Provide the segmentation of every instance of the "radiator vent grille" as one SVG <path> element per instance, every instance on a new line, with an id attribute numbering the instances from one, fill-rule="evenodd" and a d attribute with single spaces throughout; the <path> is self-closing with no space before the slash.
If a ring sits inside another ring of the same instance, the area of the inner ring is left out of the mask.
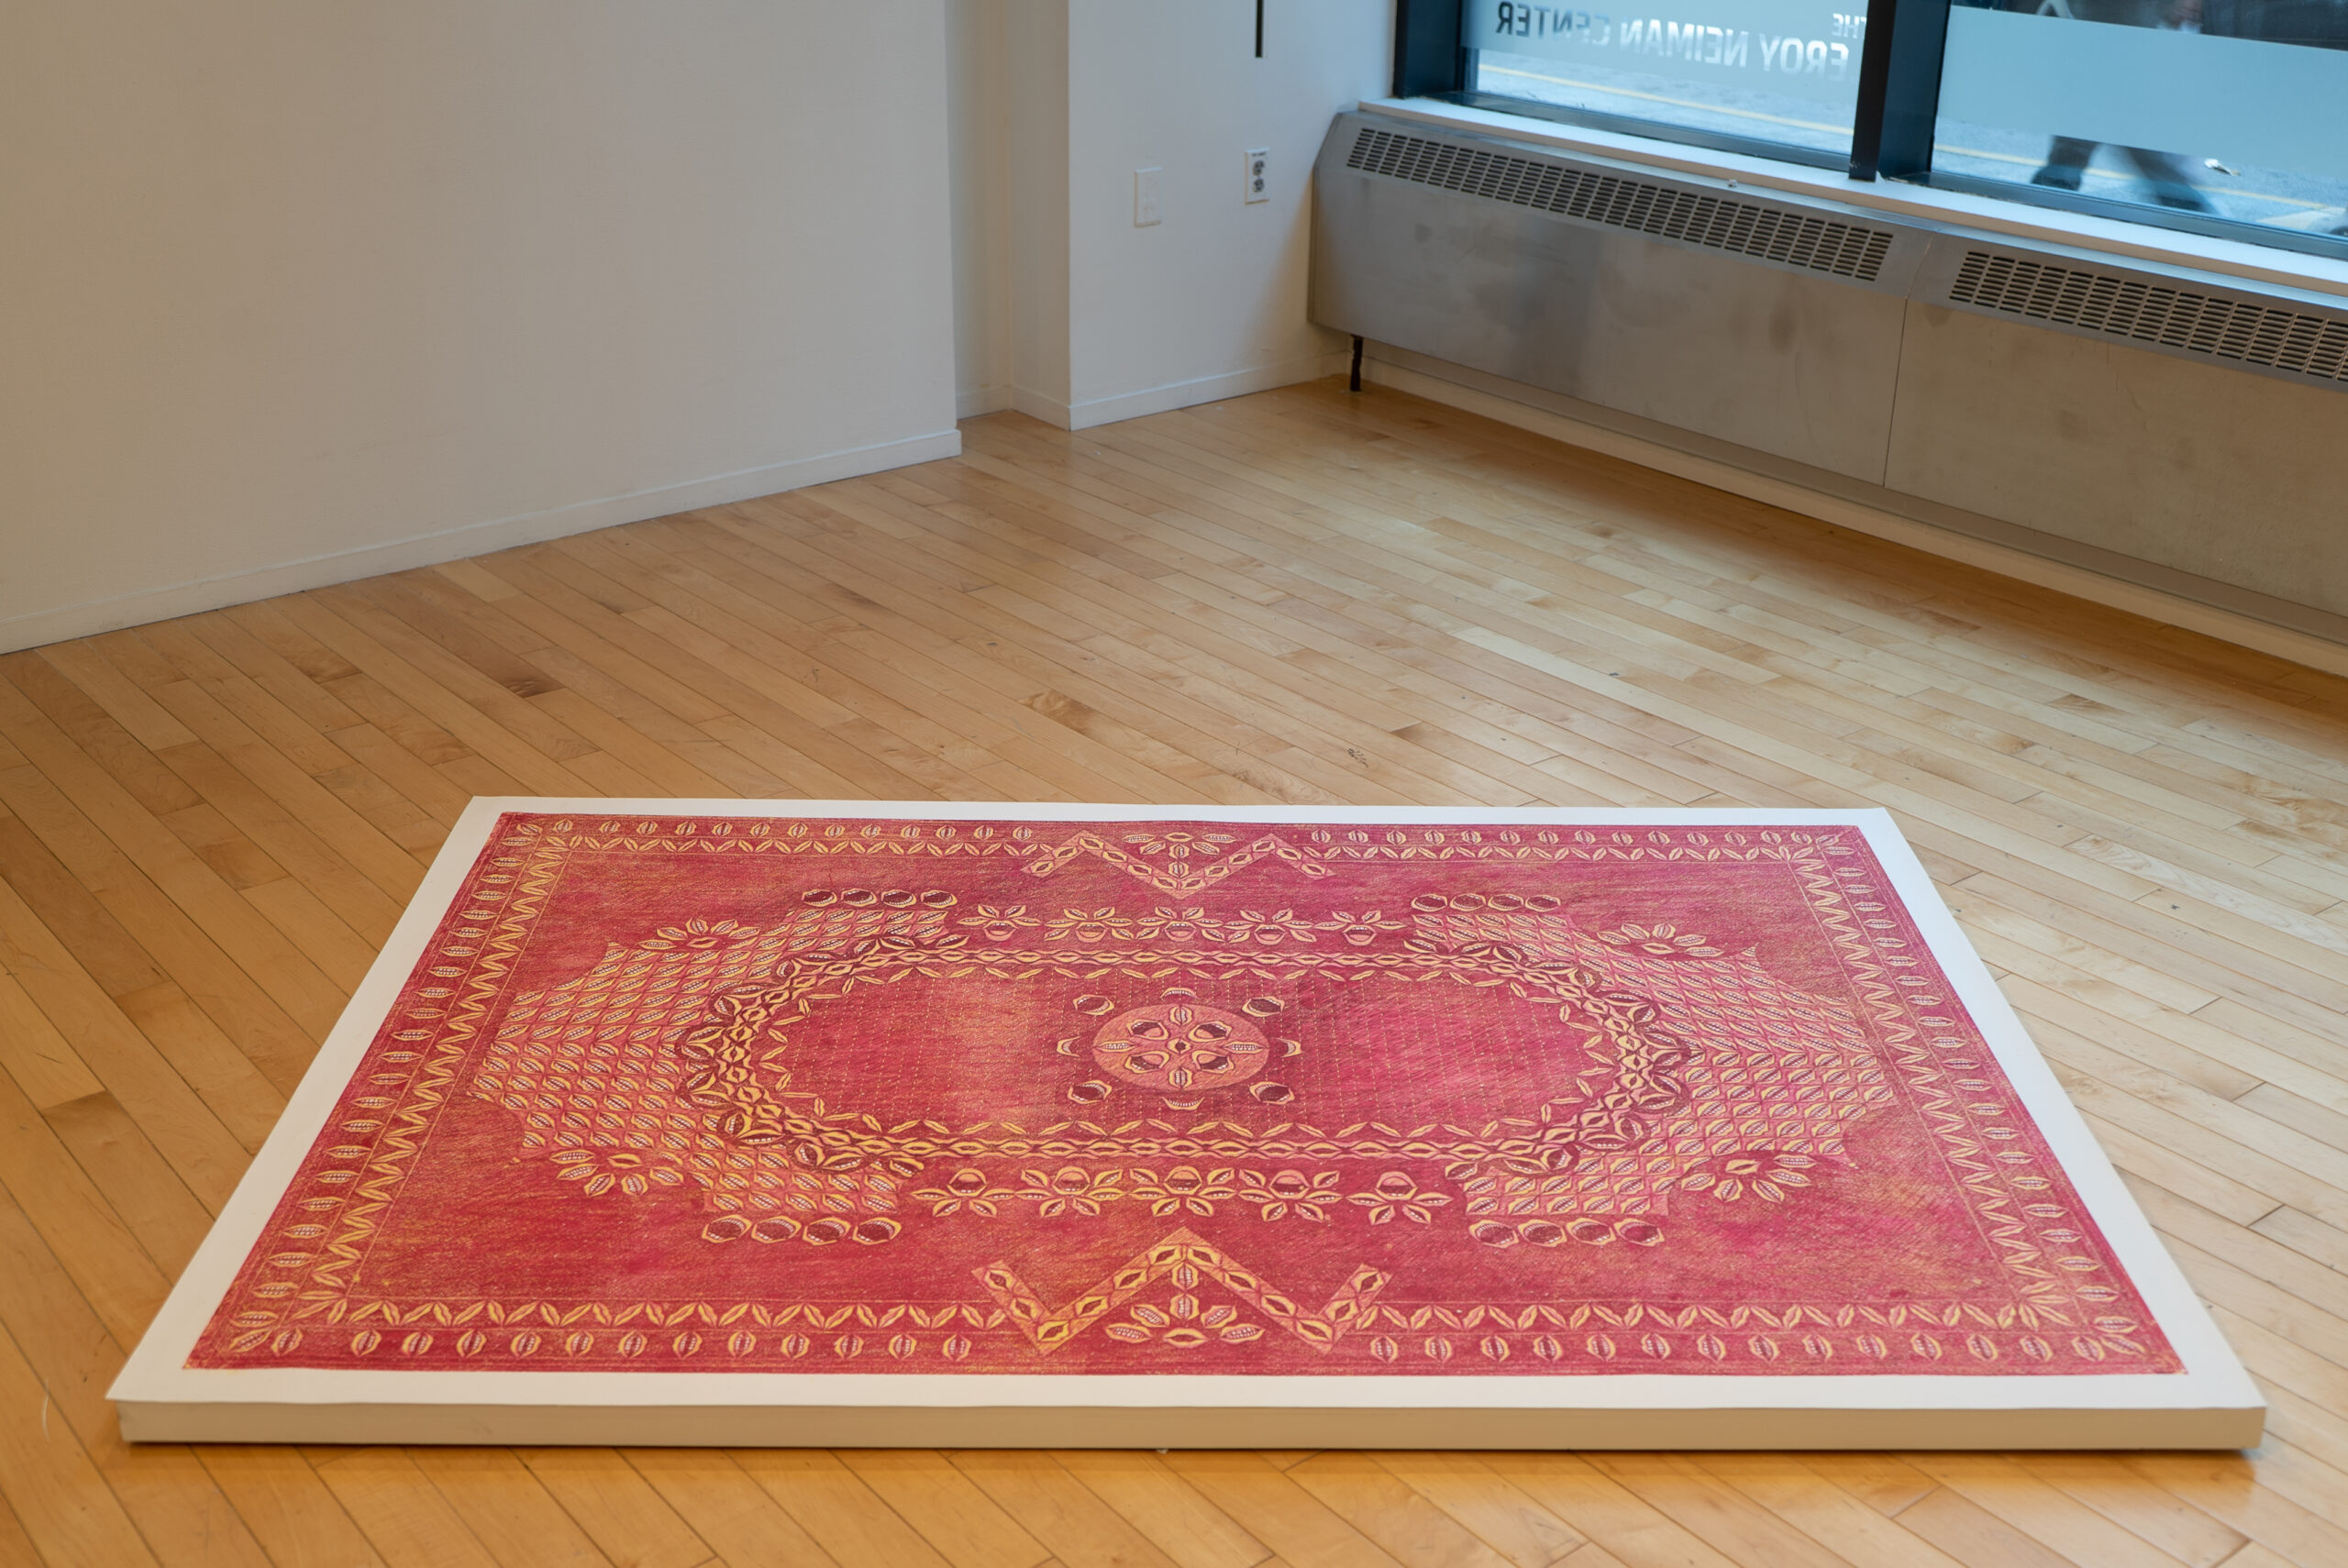
<path id="1" fill-rule="evenodd" d="M 1353 169 L 1624 229 L 1865 282 L 1876 281 L 1894 236 L 1888 231 L 1653 182 L 1363 127 L 1346 162 Z"/>
<path id="2" fill-rule="evenodd" d="M 2124 277 L 1976 250 L 1967 253 L 1949 291 L 1949 301 L 2193 353 L 2336 381 L 2348 381 L 2348 321 Z"/>

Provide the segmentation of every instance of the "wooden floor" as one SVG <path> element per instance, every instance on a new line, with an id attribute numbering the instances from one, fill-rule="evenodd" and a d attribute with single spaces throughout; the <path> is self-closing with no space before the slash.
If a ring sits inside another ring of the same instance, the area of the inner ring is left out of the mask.
<path id="1" fill-rule="evenodd" d="M 2348 683 L 1932 558 L 1379 390 L 1352 399 L 1327 382 L 1068 436 L 1015 414 L 971 422 L 962 458 L 5 657 L 0 670 L 0 1563 L 861 1565 L 2342 1565 L 2348 1545 Z M 2274 1405 L 2268 1443 L 2255 1454 L 2188 1456 L 1193 1454 L 126 1449 L 102 1393 L 273 1119 L 459 810 L 475 793 L 1479 804 L 1888 806 Z"/>

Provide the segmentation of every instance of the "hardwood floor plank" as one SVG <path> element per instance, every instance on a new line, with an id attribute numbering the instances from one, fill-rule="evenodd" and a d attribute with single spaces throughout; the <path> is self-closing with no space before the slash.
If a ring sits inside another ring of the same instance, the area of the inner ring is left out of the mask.
<path id="1" fill-rule="evenodd" d="M 2126 1461 L 2127 1465 L 2250 1540 L 2299 1564 L 2315 1565 L 2348 1556 L 2348 1534 L 2262 1481 L 2260 1474 L 2266 1466 L 2228 1455 L 2135 1455 Z"/>
<path id="2" fill-rule="evenodd" d="M 103 1087 L 61 1032 L 11 974 L 0 968 L 0 1071 L 6 1071 L 34 1108 L 43 1110 L 102 1091 Z"/>
<path id="3" fill-rule="evenodd" d="M 1944 1485 L 1901 1512 L 1898 1518 L 1902 1527 L 1969 1568 L 2095 1568 L 2092 1563 L 2067 1559 L 1958 1493 Z"/>
<path id="4" fill-rule="evenodd" d="M 315 1470 L 391 1568 L 499 1568 L 495 1559 L 407 1452 L 391 1447 L 306 1452 Z"/>
<path id="5" fill-rule="evenodd" d="M 1589 1542 L 1570 1526 L 1468 1454 L 1390 1452 L 1375 1455 L 1377 1462 L 1414 1491 L 1463 1525 L 1517 1568 L 1546 1568 L 1581 1551 Z"/>
<path id="6" fill-rule="evenodd" d="M 1582 1458 L 1568 1455 L 1499 1454 L 1482 1456 L 1488 1466 L 1577 1530 L 1634 1568 L 1720 1568 L 1735 1561 Z"/>
<path id="7" fill-rule="evenodd" d="M 76 869 L 93 895 L 160 966 L 202 1004 L 222 1028 L 260 1056 L 307 1049 L 307 1042 L 329 1026 L 341 996 L 305 957 L 177 835 L 119 790 L 61 734 L 45 724 L 0 712 L 0 723 L 28 756 L 31 766 L 0 773 L 0 801 L 32 830 L 49 854 Z"/>
<path id="8" fill-rule="evenodd" d="M 765 721 L 770 731 L 807 748 L 810 755 L 880 798 L 921 798 L 967 783 L 969 773 L 940 753 L 944 739 L 918 722 L 906 722 L 895 705 L 850 685 L 824 686 L 824 672 L 805 660 L 792 638 L 806 639 L 812 635 L 781 620 L 760 601 L 721 578 L 680 569 L 677 588 L 640 568 L 610 540 L 593 537 L 564 541 L 559 554 L 583 561 L 614 579 L 641 588 L 654 602 L 630 617 L 707 661 L 792 718 Z M 866 783 L 878 767 L 880 783 Z"/>
<path id="9" fill-rule="evenodd" d="M 501 1568 L 614 1568 L 612 1562 L 517 1456 L 508 1450 L 469 1448 L 416 1448 L 409 1454 L 439 1495 Z"/>
<path id="10" fill-rule="evenodd" d="M 2328 1225 L 2284 1204 L 2251 1222 L 2251 1229 L 2339 1272 L 2348 1273 L 2348 1231 Z"/>
<path id="11" fill-rule="evenodd" d="M 961 1451 L 947 1457 L 991 1501 L 1063 1563 L 1113 1562 L 1132 1568 L 1173 1568 L 1174 1562 L 1135 1525 L 1048 1454 L 996 1451 Z"/>
<path id="12" fill-rule="evenodd" d="M 278 1568 L 292 1564 L 327 1563 L 352 1568 L 382 1568 L 383 1561 L 303 1454 L 295 1448 L 256 1445 L 216 1445 L 195 1451 L 205 1470 L 228 1498 Z"/>
<path id="13" fill-rule="evenodd" d="M 844 1568 L 947 1568 L 947 1560 L 853 1471 L 827 1452 L 803 1450 L 737 1450 L 734 1458 Z"/>
<path id="14" fill-rule="evenodd" d="M 1592 1457 L 1592 1466 L 1734 1561 L 1760 1564 L 1817 1564 L 1821 1568 L 1834 1568 L 1846 1561 L 1818 1540 L 1681 1455 L 1606 1455 Z"/>
<path id="15" fill-rule="evenodd" d="M 726 1562 L 769 1568 L 839 1568 L 814 1539 L 725 1452 L 707 1450 L 656 1449 L 624 1451 L 624 1456 L 702 1540 L 708 1542 Z"/>
<path id="16" fill-rule="evenodd" d="M 1366 1454 L 1320 1453 L 1290 1467 L 1284 1473 L 1326 1507 L 1399 1561 L 1417 1568 L 1508 1568 L 1511 1559 Z"/>
<path id="17" fill-rule="evenodd" d="M 2348 1557 L 2348 682 L 1393 393 L 1320 382 L 1072 434 L 1011 414 L 966 422 L 960 458 L 0 657 L 0 1562 L 513 1564 L 1309 1568 L 1330 1563 L 1705 1568 L 1885 1563 L 1920 1568 L 2324 1568 Z M 851 1453 L 126 1448 L 102 1392 L 467 801 L 475 794 L 666 793 L 881 799 L 1888 806 L 2151 1219 L 2274 1401 L 2269 1442 L 2252 1455 Z"/>
<path id="18" fill-rule="evenodd" d="M 1922 1454 L 1909 1459 L 1922 1473 L 2049 1550 L 2071 1562 L 2113 1568 L 2172 1568 L 2178 1559 L 2036 1476 L 2011 1461 L 1999 1456 Z"/>
<path id="19" fill-rule="evenodd" d="M 2167 1491 L 2100 1456 L 2041 1453 L 2019 1456 L 2017 1463 L 2032 1474 L 2050 1484 L 2191 1568 L 2212 1568 L 2233 1560 L 2245 1544 L 2244 1537 Z"/>
<path id="20" fill-rule="evenodd" d="M 11 1404 L 8 1420 L 32 1426 L 59 1462 L 77 1452 L 97 1475 L 153 1555 L 161 1562 L 261 1568 L 265 1554 L 230 1501 L 200 1467 L 192 1450 L 173 1445 L 127 1446 L 121 1440 L 103 1392 L 123 1361 L 122 1342 L 95 1313 L 50 1245 L 16 1205 L 0 1198 L 0 1329 L 40 1391 L 38 1403 Z M 9 1474 L 9 1465 L 0 1462 L 0 1479 Z M 26 1522 L 39 1527 L 39 1509 Z"/>
<path id="21" fill-rule="evenodd" d="M 1416 1568 L 1423 1559 L 1398 1557 L 1315 1496 L 1295 1478 L 1257 1454 L 1192 1451 L 1168 1455 L 1168 1465 L 1275 1553 L 1280 1562 L 1300 1568 L 1391 1568 L 1400 1562 Z"/>
<path id="22" fill-rule="evenodd" d="M 559 575 L 560 553 L 532 551 L 493 558 L 498 570 L 530 591 L 511 588 L 499 603 L 586 656 L 592 651 L 600 663 L 678 719 L 711 734 L 736 734 L 746 725 L 764 743 L 762 755 L 743 754 L 751 761 L 772 767 L 794 788 L 820 794 L 855 790 L 847 777 L 776 737 L 794 727 L 768 699 L 590 594 L 572 586 Z M 779 754 L 789 760 L 779 765 L 770 759 Z"/>
<path id="23" fill-rule="evenodd" d="M 118 1344 L 133 1343 L 168 1292 L 168 1276 L 74 1159 L 62 1142 L 11 1080 L 0 1077 L 0 1194 L 9 1200 L 0 1214 L 21 1213 Z M 21 1279 L 0 1285 L 0 1296 L 27 1289 L 29 1282 Z"/>
<path id="24" fill-rule="evenodd" d="M 157 756 L 55 666 L 36 654 L 21 653 L 0 657 L 0 671 L 14 689 L 9 701 L 25 705 L 19 712 L 37 711 L 145 810 L 163 813 L 192 804 L 197 797 L 158 761 Z M 189 733 L 183 744 L 196 741 Z"/>
<path id="25" fill-rule="evenodd" d="M 387 617 L 367 615 L 364 602 L 315 600 L 306 595 L 271 602 L 269 616 L 247 623 L 264 626 L 280 620 L 334 656 L 460 745 L 507 773 L 529 793 L 581 793 L 585 781 L 566 764 L 593 751 L 588 743 L 543 722 L 522 700 L 453 660 L 443 658 L 419 635 L 404 635 Z M 366 624 L 347 619 L 337 611 L 347 604 Z M 375 637 L 369 627 L 385 632 L 388 643 Z M 364 690 L 352 690 L 351 696 L 364 701 Z M 475 695 L 489 706 L 475 706 Z"/>
<path id="26" fill-rule="evenodd" d="M 608 1449 L 546 1448 L 515 1451 L 537 1479 L 614 1563 L 624 1568 L 694 1568 L 712 1560 L 714 1553 L 651 1485 L 615 1452 Z"/>
<path id="27" fill-rule="evenodd" d="M 372 885 L 391 903 L 393 915 L 413 889 L 422 868 L 412 856 L 385 837 L 322 783 L 320 777 L 349 767 L 354 759 L 256 681 L 217 656 L 202 633 L 216 626 L 233 632 L 232 624 L 204 617 L 185 627 L 152 628 L 148 635 L 183 669 L 209 657 L 221 669 L 208 676 L 191 668 L 189 679 L 164 690 L 175 701 L 168 704 L 196 738 L 235 767 L 270 803 L 268 808 L 279 836 L 327 857 L 321 873 L 347 866 Z M 336 702 L 327 716 L 346 726 L 357 718 Z M 159 758 L 184 749 L 174 745 L 157 751 Z"/>
<path id="28" fill-rule="evenodd" d="M 2272 1215 L 2286 1211 L 2273 1198 L 2209 1169 L 2140 1134 L 2088 1114 L 2085 1117 L 2093 1135 L 2121 1173 L 2165 1188 L 2228 1218 L 2233 1224 L 2257 1227 Z"/>
<path id="29" fill-rule="evenodd" d="M 1058 1463 L 1126 1519 L 1180 1568 L 1252 1568 L 1269 1560 L 1271 1551 L 1170 1468 L 1161 1457 L 1147 1453 L 1110 1451 L 1068 1451 L 1054 1454 Z"/>
<path id="30" fill-rule="evenodd" d="M 1922 1568 L 1952 1568 L 1955 1559 L 1841 1486 L 1822 1484 L 1819 1470 L 1789 1457 L 1761 1455 L 1706 1455 L 1697 1463 L 1746 1497 L 1843 1559 L 1858 1564 L 1900 1564 Z"/>
<path id="31" fill-rule="evenodd" d="M 50 1430 L 50 1398 L 11 1340 L 0 1334 L 0 1490 L 23 1531 L 50 1568 L 131 1568 L 158 1562 L 72 1432 Z"/>
<path id="32" fill-rule="evenodd" d="M 43 1118 L 149 1254 L 169 1274 L 176 1275 L 191 1258 L 214 1216 L 178 1176 L 120 1103 L 104 1090 L 43 1110 Z"/>
<path id="33" fill-rule="evenodd" d="M 916 1450 L 842 1451 L 837 1457 L 956 1568 L 1037 1568 L 1049 1555 L 1047 1550 L 983 1494 L 941 1453 Z"/>
<path id="34" fill-rule="evenodd" d="M 1145 727 L 1121 727 L 1106 737 L 1068 719 L 1091 714 L 1091 709 L 1053 699 L 1051 690 L 1036 677 L 966 646 L 981 626 L 957 611 L 969 603 L 958 593 L 924 594 L 920 577 L 908 575 L 903 552 L 887 563 L 821 540 L 806 543 L 770 537 L 761 539 L 778 563 L 807 558 L 885 614 L 872 617 L 879 624 L 861 634 L 863 653 L 871 657 L 886 657 L 886 644 L 876 640 L 888 635 L 914 637 L 933 662 L 952 668 L 978 703 L 1006 697 L 1052 726 L 1043 744 L 1072 746 L 1093 766 L 1119 775 L 1141 762 L 1148 768 L 1125 782 L 1147 789 L 1195 789 L 1202 769 L 1185 755 L 1153 739 Z"/>

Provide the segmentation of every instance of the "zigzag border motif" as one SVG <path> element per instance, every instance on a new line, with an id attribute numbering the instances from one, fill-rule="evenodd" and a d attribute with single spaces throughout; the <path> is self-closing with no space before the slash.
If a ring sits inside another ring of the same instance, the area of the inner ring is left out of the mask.
<path id="1" fill-rule="evenodd" d="M 1215 1280 L 1291 1333 L 1310 1349 L 1325 1353 L 1348 1331 L 1366 1321 L 1371 1304 L 1392 1277 L 1367 1264 L 1357 1267 L 1318 1312 L 1306 1309 L 1213 1244 L 1186 1229 L 1178 1229 L 1136 1255 L 1090 1291 L 1054 1310 L 1002 1261 L 972 1271 L 982 1286 L 1040 1353 L 1049 1354 L 1156 1282 L 1171 1277 L 1187 1286 L 1186 1272 Z"/>

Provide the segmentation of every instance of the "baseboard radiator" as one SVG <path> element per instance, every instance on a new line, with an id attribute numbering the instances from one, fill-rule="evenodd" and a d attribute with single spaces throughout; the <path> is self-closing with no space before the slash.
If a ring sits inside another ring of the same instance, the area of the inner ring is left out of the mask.
<path id="1" fill-rule="evenodd" d="M 2348 303 L 1944 226 L 1365 112 L 1338 116 L 1317 160 L 1311 313 L 1320 324 L 1538 392 L 1568 413 L 1611 412 L 1624 426 L 1838 493 L 2338 639 L 2348 624 Z"/>

